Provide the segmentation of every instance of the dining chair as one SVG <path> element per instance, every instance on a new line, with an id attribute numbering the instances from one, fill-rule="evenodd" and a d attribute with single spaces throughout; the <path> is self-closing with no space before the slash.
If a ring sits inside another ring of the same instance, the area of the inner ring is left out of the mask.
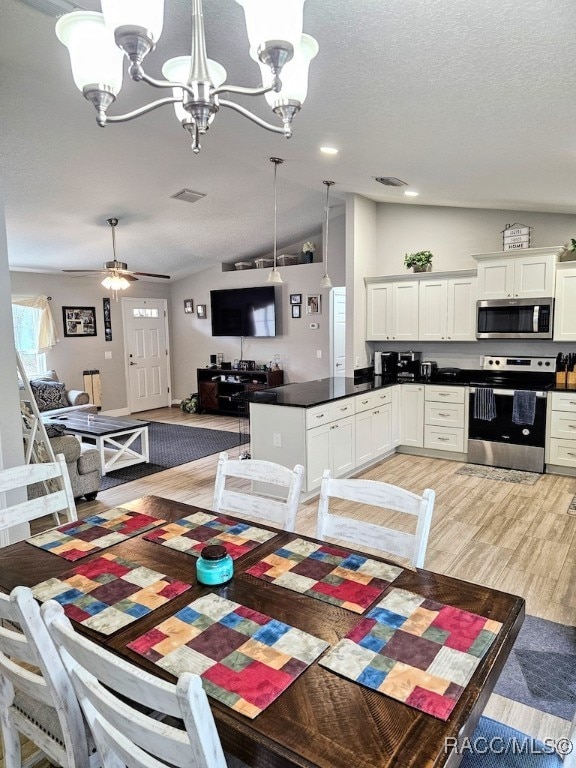
<path id="1" fill-rule="evenodd" d="M 426 488 L 421 496 L 396 486 L 378 481 L 363 479 L 333 479 L 329 470 L 325 470 L 322 481 L 319 501 L 316 537 L 321 540 L 330 537 L 377 549 L 409 560 L 414 567 L 423 567 L 435 500 L 435 491 Z M 348 501 L 412 515 L 417 518 L 416 530 L 414 534 L 372 523 L 330 512 L 330 498 L 336 498 Z"/>
<path id="2" fill-rule="evenodd" d="M 298 463 L 292 470 L 281 465 L 264 460 L 230 460 L 226 452 L 222 452 L 219 456 L 215 486 L 213 509 L 217 512 L 226 512 L 246 517 L 251 520 L 256 519 L 269 521 L 288 532 L 294 532 L 304 473 L 304 467 Z M 226 486 L 227 477 L 251 481 L 252 492 Z M 282 493 L 285 498 L 275 498 L 276 492 Z"/>
<path id="3" fill-rule="evenodd" d="M 459 768 L 574 768 L 576 764 L 576 717 L 572 724 L 572 731 L 569 738 L 572 742 L 571 750 L 566 739 L 556 743 L 565 756 L 563 761 L 551 743 L 544 743 L 504 724 L 484 716 L 480 718 L 478 726 L 462 750 L 464 755 Z"/>
<path id="4" fill-rule="evenodd" d="M 23 763 L 19 736 L 24 736 L 39 748 L 33 758 L 48 758 L 51 763 L 66 768 L 88 768 L 99 764 L 99 757 L 87 735 L 81 711 L 74 690 L 57 651 L 41 618 L 39 607 L 28 587 L 16 587 L 9 596 L 0 593 L 0 725 L 4 750 L 4 768 L 17 768 L 33 764 L 30 758 Z"/>
<path id="5" fill-rule="evenodd" d="M 199 676 L 188 672 L 181 674 L 176 685 L 157 677 L 100 647 L 75 631 L 60 604 L 50 599 L 41 608 L 42 617 L 66 667 L 97 746 L 104 768 L 118 768 L 125 765 L 131 768 L 165 768 L 172 765 L 181 768 L 222 768 L 244 765 L 234 758 L 225 758 L 206 695 Z"/>
<path id="6" fill-rule="evenodd" d="M 7 529 L 15 525 L 28 522 L 32 520 L 52 514 L 56 525 L 60 524 L 59 512 L 64 513 L 67 522 L 77 521 L 77 515 L 75 503 L 65 458 L 62 454 L 58 454 L 55 462 L 36 463 L 16 466 L 0 470 L 0 493 L 8 493 L 38 483 L 43 483 L 46 490 L 45 494 L 17 503 L 10 503 L 0 509 L 0 531 Z"/>

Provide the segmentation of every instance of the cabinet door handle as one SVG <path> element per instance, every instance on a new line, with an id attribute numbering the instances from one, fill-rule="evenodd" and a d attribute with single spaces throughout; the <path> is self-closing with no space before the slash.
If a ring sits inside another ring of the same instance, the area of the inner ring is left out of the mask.
<path id="1" fill-rule="evenodd" d="M 362 403 L 363 405 L 368 403 L 370 401 L 368 400 L 365 400 L 361 401 L 361 405 Z"/>
<path id="2" fill-rule="evenodd" d="M 576 425 L 572 424 L 569 424 L 567 425 L 569 429 L 576 429 Z"/>
<path id="3" fill-rule="evenodd" d="M 324 418 L 325 415 L 323 414 L 316 414 L 316 418 L 319 419 Z"/>
<path id="4" fill-rule="evenodd" d="M 576 454 L 571 452 L 567 452 L 567 455 L 575 457 L 573 456 L 576 456 Z"/>
<path id="5" fill-rule="evenodd" d="M 438 437 L 437 439 L 440 441 L 449 441 L 449 438 L 445 437 Z"/>
<path id="6" fill-rule="evenodd" d="M 342 412 L 344 412 L 348 410 L 348 406 L 343 406 L 345 407 L 341 407 L 338 409 Z"/>
<path id="7" fill-rule="evenodd" d="M 576 405 L 576 401 L 570 401 L 569 404 L 572 405 Z"/>
<path id="8" fill-rule="evenodd" d="M 373 415 L 377 415 L 381 413 L 380 412 L 379 410 L 375 410 L 373 413 Z"/>
<path id="9" fill-rule="evenodd" d="M 438 392 L 437 394 L 442 397 L 448 397 L 452 394 L 450 393 L 442 392 Z"/>
<path id="10" fill-rule="evenodd" d="M 446 413 L 439 413 L 438 415 L 441 417 L 448 417 L 452 414 Z"/>

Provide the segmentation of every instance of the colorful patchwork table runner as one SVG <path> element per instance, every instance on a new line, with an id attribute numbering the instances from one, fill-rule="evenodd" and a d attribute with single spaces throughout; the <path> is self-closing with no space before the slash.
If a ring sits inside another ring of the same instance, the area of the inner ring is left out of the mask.
<path id="1" fill-rule="evenodd" d="M 201 675 L 206 693 L 252 720 L 276 699 L 328 646 L 326 642 L 302 631 L 234 602 L 211 593 L 196 600 L 150 631 L 131 642 L 128 647 L 176 676 L 186 671 Z"/>
<path id="2" fill-rule="evenodd" d="M 32 590 L 35 597 L 42 602 L 53 598 L 61 604 L 69 618 L 102 634 L 109 635 L 142 617 L 189 589 L 191 585 L 168 577 L 163 574 L 109 553 L 100 556 L 65 573 L 36 585 Z"/>
<path id="3" fill-rule="evenodd" d="M 165 521 L 148 515 L 120 508 L 116 508 L 97 514 L 92 515 L 81 520 L 71 522 L 32 537 L 26 541 L 31 544 L 71 561 L 76 561 L 98 550 L 104 549 L 157 526 L 165 523 Z"/>
<path id="4" fill-rule="evenodd" d="M 433 601 L 404 590 L 392 589 L 344 639 L 340 641 L 319 663 L 333 671 L 442 720 L 447 720 L 475 670 L 502 627 L 501 623 L 454 607 Z"/>
<path id="5" fill-rule="evenodd" d="M 316 543 L 300 539 L 295 539 L 285 546 L 271 554 L 246 571 L 250 575 L 289 589 L 330 603 L 357 613 L 363 613 L 402 572 L 402 568 L 373 560 L 358 554 L 352 554 L 329 544 Z"/>
<path id="6" fill-rule="evenodd" d="M 167 524 L 145 536 L 146 540 L 153 541 L 163 545 L 198 557 L 201 550 L 208 545 L 219 544 L 224 546 L 232 558 L 236 559 L 263 543 L 274 537 L 276 533 L 255 526 L 249 523 L 242 523 L 223 516 L 201 512 L 197 512 L 173 523 Z"/>

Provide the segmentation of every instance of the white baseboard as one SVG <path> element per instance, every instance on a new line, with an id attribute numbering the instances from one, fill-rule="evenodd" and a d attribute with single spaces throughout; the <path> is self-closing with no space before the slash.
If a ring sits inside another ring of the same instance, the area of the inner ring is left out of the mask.
<path id="1" fill-rule="evenodd" d="M 171 405 L 174 406 L 179 406 L 182 401 L 181 399 L 174 399 L 171 401 Z"/>
<path id="2" fill-rule="evenodd" d="M 100 411 L 99 414 L 106 416 L 118 417 L 127 416 L 131 414 L 128 408 L 123 408 L 121 409 L 117 409 L 106 411 Z"/>

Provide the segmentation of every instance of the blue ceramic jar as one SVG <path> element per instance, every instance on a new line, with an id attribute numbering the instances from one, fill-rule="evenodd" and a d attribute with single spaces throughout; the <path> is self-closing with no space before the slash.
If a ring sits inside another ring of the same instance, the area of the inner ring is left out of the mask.
<path id="1" fill-rule="evenodd" d="M 220 585 L 230 581 L 233 575 L 233 561 L 231 557 L 224 546 L 218 545 L 208 545 L 202 549 L 196 563 L 197 578 L 200 583 L 209 586 Z"/>

